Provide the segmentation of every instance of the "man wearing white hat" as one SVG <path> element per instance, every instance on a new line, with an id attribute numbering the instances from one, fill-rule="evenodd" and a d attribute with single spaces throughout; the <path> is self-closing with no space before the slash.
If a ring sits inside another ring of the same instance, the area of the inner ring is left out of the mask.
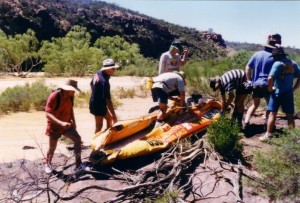
<path id="1" fill-rule="evenodd" d="M 63 135 L 71 139 L 74 143 L 74 149 L 76 165 L 76 168 L 79 168 L 81 164 L 81 138 L 76 129 L 76 125 L 73 108 L 73 103 L 75 91 L 81 91 L 77 86 L 77 81 L 73 80 L 68 80 L 65 84 L 61 86 L 55 91 L 51 93 L 47 100 L 47 103 L 45 109 L 47 121 L 46 135 L 49 136 L 49 148 L 47 153 L 45 169 L 45 173 L 51 173 L 53 169 L 52 166 L 52 160 L 59 138 Z"/>
<path id="2" fill-rule="evenodd" d="M 103 119 L 105 118 L 107 122 L 107 128 L 111 127 L 115 123 L 117 122 L 117 118 L 114 109 L 111 99 L 110 88 L 110 84 L 109 82 L 110 76 L 114 74 L 115 70 L 120 67 L 111 59 L 107 59 L 103 61 L 103 67 L 99 70 L 96 73 L 92 79 L 90 84 L 91 88 L 91 95 L 89 105 L 90 113 L 95 116 L 95 133 L 101 131 L 103 124 Z"/>

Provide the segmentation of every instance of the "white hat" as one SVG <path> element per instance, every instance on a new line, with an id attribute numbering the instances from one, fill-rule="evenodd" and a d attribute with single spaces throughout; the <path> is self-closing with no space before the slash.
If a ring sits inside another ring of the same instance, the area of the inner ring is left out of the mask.
<path id="1" fill-rule="evenodd" d="M 103 68 L 102 66 L 101 70 L 105 70 L 115 68 L 119 68 L 119 66 L 115 64 L 114 60 L 112 59 L 107 59 L 103 61 Z"/>
<path id="2" fill-rule="evenodd" d="M 58 89 L 62 89 L 68 91 L 76 91 L 76 90 L 80 92 L 82 91 L 78 88 L 77 83 L 77 81 L 73 80 L 69 79 L 71 80 L 66 81 L 66 83 L 58 88 Z"/>

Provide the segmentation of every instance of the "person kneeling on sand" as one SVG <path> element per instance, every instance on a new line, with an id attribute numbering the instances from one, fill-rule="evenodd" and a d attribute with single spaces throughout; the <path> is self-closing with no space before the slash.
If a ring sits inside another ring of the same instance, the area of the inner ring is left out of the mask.
<path id="1" fill-rule="evenodd" d="M 81 137 L 78 133 L 76 129 L 76 125 L 73 108 L 73 103 L 75 91 L 81 91 L 77 86 L 77 81 L 73 80 L 68 80 L 64 85 L 60 86 L 57 90 L 52 92 L 48 98 L 47 103 L 45 109 L 47 121 L 46 134 L 49 138 L 49 148 L 47 153 L 45 169 L 45 173 L 51 173 L 53 170 L 52 163 L 52 159 L 57 146 L 57 142 L 62 135 L 66 137 L 71 139 L 74 143 L 74 148 L 76 169 L 80 168 L 82 163 L 81 158 Z"/>
<path id="2" fill-rule="evenodd" d="M 168 99 L 181 102 L 180 103 L 181 108 L 182 107 L 186 107 L 185 98 L 185 75 L 183 71 L 178 72 L 177 71 L 173 72 L 169 72 L 158 75 L 160 76 L 155 77 L 153 81 L 153 85 L 151 90 L 153 101 L 159 103 L 159 108 L 160 110 L 157 117 L 156 123 L 154 128 L 156 128 L 162 125 L 165 118 L 166 113 L 167 109 Z"/>

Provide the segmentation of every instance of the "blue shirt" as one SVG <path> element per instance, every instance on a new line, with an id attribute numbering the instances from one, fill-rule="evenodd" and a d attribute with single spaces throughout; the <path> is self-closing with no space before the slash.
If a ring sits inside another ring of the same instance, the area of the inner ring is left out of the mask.
<path id="1" fill-rule="evenodd" d="M 106 104 L 106 99 L 111 99 L 110 90 L 110 84 L 109 82 L 110 76 L 106 74 L 102 71 L 101 70 L 97 71 L 90 83 L 91 89 L 91 93 L 90 102 L 91 102 L 98 105 L 102 102 L 105 106 Z"/>
<path id="2" fill-rule="evenodd" d="M 278 61 L 276 61 L 273 65 L 269 75 L 274 78 L 274 85 L 276 88 L 275 93 L 279 94 L 291 91 L 292 93 L 293 89 L 293 82 L 294 78 L 300 78 L 300 70 L 298 65 L 293 61 L 289 59 L 285 58 Z"/>
<path id="3" fill-rule="evenodd" d="M 270 71 L 274 62 L 273 58 L 269 56 L 271 56 L 271 52 L 267 49 L 264 50 L 260 51 L 259 51 L 254 54 L 250 59 L 247 64 L 252 70 L 252 80 L 253 86 L 257 86 L 266 85 L 269 83 L 267 82 Z"/>

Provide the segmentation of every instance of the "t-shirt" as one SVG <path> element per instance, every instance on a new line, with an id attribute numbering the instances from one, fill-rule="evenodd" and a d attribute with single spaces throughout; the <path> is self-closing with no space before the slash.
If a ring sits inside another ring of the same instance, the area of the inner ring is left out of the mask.
<path id="1" fill-rule="evenodd" d="M 159 67 L 159 74 L 161 74 L 167 72 L 179 71 L 179 68 L 182 64 L 181 58 L 179 54 L 178 53 L 173 55 L 172 55 L 169 50 L 168 52 L 163 53 L 160 58 Z"/>
<path id="2" fill-rule="evenodd" d="M 185 90 L 185 84 L 184 80 L 179 74 L 171 72 L 169 72 L 161 74 L 153 79 L 154 83 L 152 88 L 162 88 L 164 92 L 168 93 L 178 89 L 179 92 L 184 92 Z"/>
<path id="3" fill-rule="evenodd" d="M 65 122 L 70 122 L 72 118 L 72 113 L 73 103 L 72 98 L 68 97 L 64 97 L 61 95 L 59 96 L 59 100 L 57 95 L 61 93 L 57 91 L 55 91 L 50 94 L 47 100 L 46 106 L 45 108 L 45 112 L 50 113 L 58 119 Z M 54 123 L 49 120 L 47 120 L 46 135 L 48 135 L 48 136 L 61 134 L 66 130 L 60 126 Z M 57 102 L 59 102 L 59 104 L 57 107 Z"/>
<path id="4" fill-rule="evenodd" d="M 250 59 L 247 64 L 252 70 L 252 80 L 253 86 L 257 86 L 266 85 L 268 84 L 268 76 L 274 62 L 273 58 L 269 56 L 271 56 L 271 52 L 268 50 L 263 50 L 255 53 Z"/>
<path id="5" fill-rule="evenodd" d="M 286 92 L 293 91 L 293 82 L 294 78 L 300 78 L 300 70 L 298 65 L 293 61 L 289 59 L 286 58 L 279 61 L 276 61 L 273 65 L 269 75 L 274 78 L 274 85 L 276 88 L 275 93 L 281 94 Z"/>
<path id="6" fill-rule="evenodd" d="M 222 86 L 220 89 L 221 94 L 224 95 L 226 91 L 227 92 L 230 92 L 237 88 L 240 85 L 245 81 L 245 74 L 244 70 L 236 69 L 235 69 L 227 72 L 220 77 L 220 81 Z"/>
<path id="7" fill-rule="evenodd" d="M 90 106 L 97 105 L 102 105 L 106 106 L 106 99 L 111 99 L 110 90 L 110 84 L 109 82 L 110 76 L 106 74 L 102 71 L 101 70 L 97 71 L 90 83 L 91 89 Z"/>

